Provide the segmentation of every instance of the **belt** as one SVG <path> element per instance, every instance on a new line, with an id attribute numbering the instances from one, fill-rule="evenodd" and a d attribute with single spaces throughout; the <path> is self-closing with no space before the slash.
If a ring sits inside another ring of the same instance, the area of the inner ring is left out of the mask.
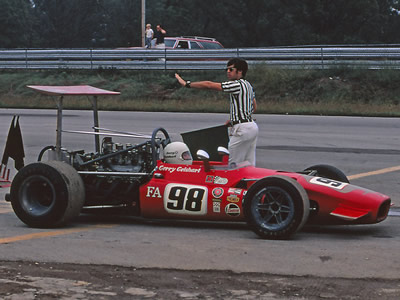
<path id="1" fill-rule="evenodd" d="M 242 119 L 242 120 L 235 121 L 231 121 L 231 124 L 234 125 L 242 123 L 252 122 L 254 120 L 250 119 L 251 120 L 246 119 Z"/>

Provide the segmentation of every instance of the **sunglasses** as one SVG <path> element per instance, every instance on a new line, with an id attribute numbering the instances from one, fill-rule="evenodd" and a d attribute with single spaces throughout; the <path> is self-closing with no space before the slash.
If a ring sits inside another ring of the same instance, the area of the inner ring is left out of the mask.
<path id="1" fill-rule="evenodd" d="M 233 71 L 237 69 L 238 68 L 231 67 L 229 68 L 225 68 L 225 71 L 233 72 Z"/>

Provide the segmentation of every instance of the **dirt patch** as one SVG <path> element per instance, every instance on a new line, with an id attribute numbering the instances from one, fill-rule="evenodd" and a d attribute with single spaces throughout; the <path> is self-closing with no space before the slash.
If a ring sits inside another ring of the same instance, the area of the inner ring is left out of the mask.
<path id="1" fill-rule="evenodd" d="M 166 269 L 143 269 L 103 265 L 56 264 L 48 263 L 20 262 L 10 262 L 2 261 L 0 268 L 0 299 L 7 299 L 136 299 L 400 299 L 400 284 L 398 280 L 328 278 L 288 276 L 254 273 L 235 273 L 228 271 L 190 271 Z"/>

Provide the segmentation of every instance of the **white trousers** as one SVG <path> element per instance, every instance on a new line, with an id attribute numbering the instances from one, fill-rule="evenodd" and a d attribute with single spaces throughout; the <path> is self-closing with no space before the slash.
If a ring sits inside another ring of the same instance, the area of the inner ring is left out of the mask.
<path id="1" fill-rule="evenodd" d="M 234 163 L 239 163 L 244 161 L 248 161 L 251 165 L 255 166 L 256 160 L 256 145 L 258 133 L 259 130 L 257 125 L 254 121 L 250 122 L 237 124 L 229 128 L 229 140 L 228 149 L 230 153 L 229 158 L 229 164 Z"/>

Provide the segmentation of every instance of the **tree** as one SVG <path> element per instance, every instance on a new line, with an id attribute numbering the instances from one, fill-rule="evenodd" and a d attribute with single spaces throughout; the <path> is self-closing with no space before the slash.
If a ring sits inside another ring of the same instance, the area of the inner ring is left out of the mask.
<path id="1" fill-rule="evenodd" d="M 139 0 L 101 0 L 102 5 L 103 17 L 101 21 L 104 26 L 104 37 L 106 41 L 105 45 L 112 47 L 141 46 L 141 1 Z"/>
<path id="2" fill-rule="evenodd" d="M 35 29 L 43 38 L 42 47 L 49 47 L 57 48 L 70 47 L 90 47 L 91 45 L 94 33 L 98 27 L 99 9 L 98 1 L 94 0 L 87 0 L 83 1 L 75 0 L 34 0 L 35 5 L 34 8 L 39 25 Z"/>
<path id="3" fill-rule="evenodd" d="M 32 29 L 33 21 L 33 7 L 29 0 L 16 0 L 12 1 L 4 0 L 0 0 L 0 48 L 32 47 L 34 45 L 33 40 L 33 35 L 34 33 Z"/>
<path id="4" fill-rule="evenodd" d="M 397 32 L 400 24 L 400 0 L 394 0 L 269 0 L 146 0 L 146 22 L 153 25 L 162 24 L 169 36 L 191 35 L 215 37 L 226 47 L 255 47 L 318 44 L 392 43 L 399 43 L 400 37 Z M 71 48 L 141 46 L 141 0 L 136 0 L 0 0 L 0 47 L 32 47 Z"/>
<path id="5" fill-rule="evenodd" d="M 338 44 L 361 43 L 373 43 L 390 42 L 385 37 L 384 32 L 393 26 L 393 20 L 387 20 L 390 14 L 390 10 L 397 1 L 387 0 L 337 0 L 333 1 L 327 0 L 305 0 L 298 1 L 296 5 L 287 6 L 287 14 L 289 15 L 295 29 L 292 32 L 292 41 L 302 44 Z M 285 32 L 282 27 L 277 32 Z"/>

